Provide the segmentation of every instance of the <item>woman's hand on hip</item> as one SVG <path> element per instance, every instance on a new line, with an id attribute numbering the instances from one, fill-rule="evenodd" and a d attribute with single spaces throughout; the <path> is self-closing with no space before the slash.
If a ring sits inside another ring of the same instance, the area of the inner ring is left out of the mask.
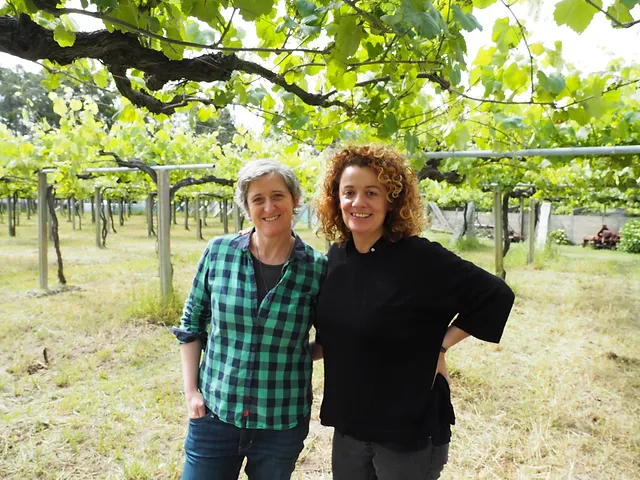
<path id="1" fill-rule="evenodd" d="M 434 377 L 434 383 L 435 381 L 435 377 L 439 373 L 445 378 L 448 384 L 450 384 L 451 383 L 446 364 L 445 354 L 442 352 L 439 353 L 438 360 L 436 370 L 436 374 Z"/>
<path id="2" fill-rule="evenodd" d="M 201 393 L 197 391 L 185 394 L 187 405 L 189 418 L 194 419 L 200 418 L 206 415 L 206 409 L 204 399 Z"/>

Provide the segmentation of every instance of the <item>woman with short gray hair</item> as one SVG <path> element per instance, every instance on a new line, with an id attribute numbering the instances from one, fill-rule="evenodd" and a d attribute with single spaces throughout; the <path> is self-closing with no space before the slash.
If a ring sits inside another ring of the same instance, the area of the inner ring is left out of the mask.
<path id="1" fill-rule="evenodd" d="M 243 459 L 247 460 L 245 470 L 251 480 L 285 480 L 290 478 L 308 432 L 311 401 L 312 346 L 309 341 L 309 331 L 312 324 L 316 297 L 326 272 L 326 258 L 306 244 L 291 230 L 293 213 L 301 197 L 300 183 L 289 167 L 272 160 L 257 160 L 246 164 L 239 171 L 234 198 L 254 225 L 249 235 L 227 235 L 211 240 L 200 260 L 179 328 L 173 330 L 181 345 L 184 387 L 189 417 L 189 428 L 185 445 L 186 458 L 182 479 L 237 480 Z M 200 363 L 203 346 L 204 356 Z"/>

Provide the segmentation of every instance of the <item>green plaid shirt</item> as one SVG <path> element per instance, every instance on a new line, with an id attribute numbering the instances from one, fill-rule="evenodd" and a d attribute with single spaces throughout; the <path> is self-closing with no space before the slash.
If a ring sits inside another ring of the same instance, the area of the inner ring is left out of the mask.
<path id="1" fill-rule="evenodd" d="M 258 305 L 256 281 L 249 245 L 250 235 L 226 235 L 210 241 L 199 262 L 191 291 L 186 301 L 180 327 L 173 330 L 180 344 L 199 339 L 207 340 L 199 375 L 199 388 L 204 397 L 207 407 L 223 421 L 240 427 L 281 430 L 292 428 L 310 412 L 312 398 L 311 385 L 312 363 L 309 341 L 309 331 L 312 324 L 317 294 L 326 273 L 326 257 L 308 246 L 296 234 L 292 256 L 285 264 L 279 282 Z"/>

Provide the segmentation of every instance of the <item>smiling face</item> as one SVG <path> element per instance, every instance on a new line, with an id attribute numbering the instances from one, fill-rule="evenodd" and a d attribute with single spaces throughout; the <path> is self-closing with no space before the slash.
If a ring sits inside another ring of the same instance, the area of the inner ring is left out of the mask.
<path id="1" fill-rule="evenodd" d="M 340 206 L 343 221 L 352 234 L 355 242 L 363 241 L 372 245 L 377 239 L 381 237 L 384 231 L 383 223 L 387 214 L 391 209 L 391 204 L 387 199 L 387 188 L 378 179 L 375 171 L 371 167 L 351 166 L 345 168 L 339 181 L 339 192 Z"/>
<path id="2" fill-rule="evenodd" d="M 272 237 L 285 234 L 290 235 L 294 207 L 296 206 L 297 201 L 289 191 L 282 177 L 277 174 L 267 174 L 251 182 L 247 192 L 247 201 L 251 220 L 260 234 Z"/>

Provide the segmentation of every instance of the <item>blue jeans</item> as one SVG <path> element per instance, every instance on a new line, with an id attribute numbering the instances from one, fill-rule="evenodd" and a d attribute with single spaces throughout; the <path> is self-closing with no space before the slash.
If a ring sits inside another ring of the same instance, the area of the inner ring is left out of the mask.
<path id="1" fill-rule="evenodd" d="M 407 452 L 399 452 L 373 442 L 365 442 L 343 434 L 336 430 L 333 437 L 332 460 L 332 471 L 334 480 L 434 480 L 438 479 L 448 460 L 449 443 L 437 447 L 430 444 L 422 450 Z"/>
<path id="2" fill-rule="evenodd" d="M 243 460 L 247 459 L 245 470 L 250 480 L 289 480 L 294 469 L 296 461 L 303 448 L 303 443 L 309 431 L 309 416 L 290 430 L 264 430 L 240 428 L 222 421 L 214 414 L 208 411 L 204 417 L 189 420 L 189 427 L 185 445 L 186 457 L 182 480 L 237 480 Z"/>

